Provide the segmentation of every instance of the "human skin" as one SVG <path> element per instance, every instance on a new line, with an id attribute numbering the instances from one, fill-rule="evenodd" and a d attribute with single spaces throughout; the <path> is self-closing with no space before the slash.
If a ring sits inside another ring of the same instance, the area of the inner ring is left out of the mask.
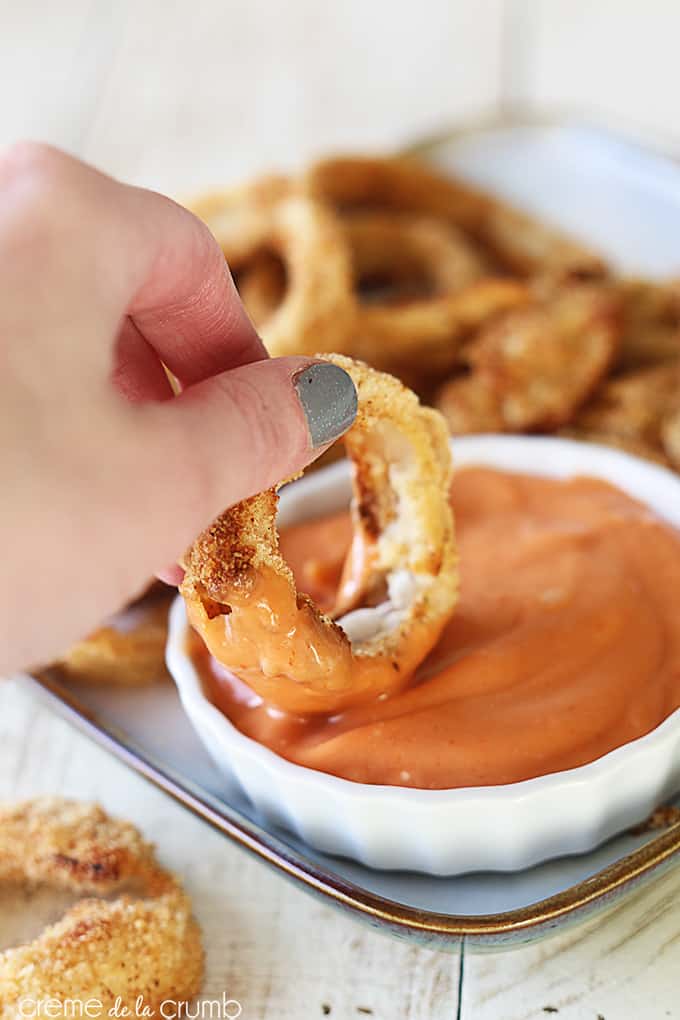
<path id="1" fill-rule="evenodd" d="M 188 212 L 161 195 L 124 185 L 50 147 L 23 142 L 0 158 L 0 674 L 49 660 L 144 588 L 150 577 L 174 562 L 195 536 L 220 510 L 301 470 L 326 447 L 314 444 L 295 385 L 296 374 L 311 364 L 308 358 L 269 359 L 239 300 L 220 249 L 206 228 Z M 161 363 L 177 377 L 183 392 L 174 397 Z"/>

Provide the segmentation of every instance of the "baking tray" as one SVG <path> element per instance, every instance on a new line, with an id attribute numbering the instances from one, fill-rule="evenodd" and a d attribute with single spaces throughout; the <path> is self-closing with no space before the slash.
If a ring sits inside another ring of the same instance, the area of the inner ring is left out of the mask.
<path id="1" fill-rule="evenodd" d="M 510 874 L 481 873 L 449 878 L 372 870 L 351 861 L 317 853 L 287 833 L 264 826 L 244 797 L 226 787 L 184 716 L 174 687 L 169 684 L 138 690 L 110 690 L 64 685 L 55 672 L 25 679 L 61 715 L 209 824 L 304 888 L 376 928 L 438 948 L 455 948 L 464 940 L 469 949 L 511 947 L 535 940 L 616 904 L 640 886 L 680 862 L 680 822 L 661 833 L 622 834 L 590 853 L 551 861 L 522 872 Z M 578 122 L 505 121 L 448 134 L 415 147 L 444 169 L 449 168 L 561 226 L 597 246 L 626 272 L 680 276 L 680 168 L 669 158 L 602 129 Z"/>

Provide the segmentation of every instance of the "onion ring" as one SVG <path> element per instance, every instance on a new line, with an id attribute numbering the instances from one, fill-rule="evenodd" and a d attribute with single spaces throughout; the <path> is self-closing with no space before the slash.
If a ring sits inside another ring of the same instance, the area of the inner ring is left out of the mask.
<path id="1" fill-rule="evenodd" d="M 567 438 L 608 446 L 667 467 L 672 459 L 667 456 L 658 448 L 642 440 L 631 437 L 620 436 L 612 433 L 593 431 L 574 426 L 558 430 L 557 435 Z"/>
<path id="2" fill-rule="evenodd" d="M 596 285 L 571 285 L 561 288 L 550 300 L 506 314 L 479 334 L 468 354 L 474 371 L 487 379 L 497 394 L 501 415 L 508 431 L 558 427 L 566 423 L 591 394 L 605 375 L 617 354 L 619 339 L 618 303 L 609 288 Z"/>
<path id="3" fill-rule="evenodd" d="M 658 448 L 661 440 L 660 434 L 664 419 L 673 414 L 680 405 L 680 363 L 673 361 L 633 372 L 608 380 L 582 409 L 574 421 L 574 426 L 582 430 L 598 431 L 626 439 L 642 441 Z"/>
<path id="4" fill-rule="evenodd" d="M 487 212 L 476 232 L 477 237 L 505 269 L 524 276 L 560 282 L 596 280 L 607 275 L 607 267 L 602 257 L 591 249 L 562 232 L 527 213 L 497 199 L 492 199 L 489 204 Z"/>
<path id="5" fill-rule="evenodd" d="M 661 422 L 660 433 L 661 442 L 664 454 L 670 463 L 676 471 L 680 471 L 680 407 L 667 413 Z"/>
<path id="6" fill-rule="evenodd" d="M 479 373 L 454 377 L 447 381 L 439 390 L 435 399 L 435 405 L 445 419 L 452 435 L 461 435 L 483 433 L 500 433 L 507 431 L 498 394 L 492 383 Z"/>
<path id="7" fill-rule="evenodd" d="M 329 359 L 350 372 L 360 397 L 357 419 L 345 437 L 346 449 L 354 465 L 354 539 L 335 612 L 337 622 L 320 612 L 308 597 L 297 592 L 291 571 L 279 553 L 275 519 L 278 495 L 271 489 L 230 509 L 196 540 L 184 560 L 185 577 L 181 587 L 190 620 L 215 658 L 271 704 L 298 713 L 328 712 L 369 697 L 387 694 L 402 687 L 437 640 L 457 600 L 457 561 L 452 514 L 448 498 L 451 464 L 445 423 L 433 409 L 421 407 L 416 396 L 395 379 L 336 354 Z"/>
<path id="8" fill-rule="evenodd" d="M 401 305 L 404 299 L 403 289 L 416 290 L 416 297 L 430 297 L 437 294 L 457 292 L 487 274 L 487 268 L 483 260 L 463 233 L 455 227 L 426 216 L 368 211 L 353 213 L 343 219 L 343 228 L 351 249 L 355 280 L 355 285 L 366 279 L 395 285 L 397 302 Z"/>
<path id="9" fill-rule="evenodd" d="M 304 186 L 314 197 L 330 203 L 344 212 L 359 208 L 389 209 L 404 212 L 413 212 L 435 217 L 468 230 L 477 229 L 487 214 L 491 201 L 489 197 L 463 182 L 441 174 L 421 161 L 412 157 L 376 157 L 355 155 L 333 157 L 321 160 L 310 167 L 305 175 Z"/>
<path id="10" fill-rule="evenodd" d="M 418 385 L 425 379 L 449 370 L 459 358 L 461 341 L 466 335 L 497 314 L 526 301 L 529 295 L 523 285 L 509 280 L 483 278 L 487 266 L 456 227 L 426 217 L 369 212 L 351 214 L 343 222 L 352 253 L 358 302 L 357 319 L 351 346 L 353 355 L 378 369 L 393 372 L 406 381 Z M 361 302 L 361 279 L 393 282 L 397 291 L 397 303 Z M 419 282 L 427 293 L 399 299 L 399 293 Z"/>
<path id="11" fill-rule="evenodd" d="M 173 589 L 161 586 L 116 615 L 84 639 L 72 646 L 69 651 L 53 664 L 62 676 L 71 681 L 97 685 L 111 685 L 125 687 L 141 687 L 169 678 L 165 662 L 165 648 L 167 641 L 167 619 Z"/>
<path id="12" fill-rule="evenodd" d="M 185 206 L 207 225 L 224 251 L 229 253 L 228 261 L 231 267 L 239 266 L 250 259 L 254 253 L 261 248 L 269 226 L 269 212 L 277 203 L 294 195 L 296 191 L 294 184 L 289 178 L 281 175 L 271 175 L 256 179 L 246 184 L 203 194 L 187 202 Z"/>
<path id="13" fill-rule="evenodd" d="M 680 357 L 680 290 L 672 283 L 658 283 L 653 281 L 630 279 L 621 282 L 617 289 L 623 300 L 623 330 L 620 354 L 617 360 L 617 371 L 629 371 L 647 367 Z"/>
<path id="14" fill-rule="evenodd" d="M 453 228 L 429 218 L 380 213 L 357 213 L 343 220 L 343 231 L 352 255 L 355 283 L 353 299 L 355 306 L 353 327 L 342 343 L 342 350 L 383 371 L 393 372 L 418 388 L 427 379 L 450 369 L 459 358 L 461 343 L 467 335 L 499 313 L 529 300 L 529 293 L 524 285 L 507 279 L 481 279 L 485 266 L 466 240 Z M 239 277 L 242 298 L 255 323 L 266 331 L 267 316 L 274 313 L 283 293 L 280 267 L 261 258 Z M 359 290 L 362 278 L 411 287 L 418 281 L 433 293 L 392 304 L 362 304 Z"/>
<path id="15" fill-rule="evenodd" d="M 488 278 L 477 282 L 457 293 L 409 303 L 399 308 L 368 306 L 361 309 L 352 343 L 352 350 L 356 357 L 381 370 L 390 371 L 410 381 L 428 379 L 451 370 L 461 360 L 463 345 L 474 332 L 508 310 L 526 304 L 530 294 L 522 283 L 510 279 Z"/>
<path id="16" fill-rule="evenodd" d="M 556 229 L 505 202 L 484 193 L 450 175 L 444 175 L 415 158 L 390 158 L 347 156 L 322 160 L 311 167 L 306 174 L 306 187 L 311 194 L 333 204 L 343 211 L 359 207 L 385 208 L 428 214 L 459 226 L 484 245 L 489 255 L 507 270 L 527 276 L 536 275 L 561 278 L 599 278 L 606 273 L 606 266 L 598 254 Z"/>
<path id="17" fill-rule="evenodd" d="M 100 808 L 56 798 L 46 798 L 0 809 L 0 881 L 6 884 L 41 885 L 85 894 L 114 894 L 115 900 L 83 899 L 30 943 L 0 952 L 0 1016 L 15 1016 L 22 999 L 100 1000 L 102 1015 L 108 1015 L 117 998 L 132 1011 L 139 996 L 155 1015 L 164 999 L 186 1004 L 199 992 L 203 971 L 203 953 L 198 925 L 192 917 L 189 900 L 176 879 L 157 865 L 152 849 L 130 824 L 110 819 Z"/>
<path id="18" fill-rule="evenodd" d="M 291 184 L 284 179 L 270 177 L 249 188 L 236 189 L 207 196 L 189 206 L 208 226 L 216 238 L 232 271 L 236 274 L 263 253 L 274 252 L 284 260 L 287 286 L 283 299 L 271 314 L 258 324 L 263 339 L 271 354 L 277 356 L 312 353 L 322 344 L 327 351 L 346 347 L 354 322 L 354 302 L 352 296 L 350 255 L 337 218 L 322 204 L 295 192 Z"/>
<path id="19" fill-rule="evenodd" d="M 287 285 L 285 267 L 280 260 L 272 254 L 263 253 L 235 274 L 235 280 L 240 297 L 252 321 L 257 328 L 262 327 L 275 312 L 284 299 Z"/>

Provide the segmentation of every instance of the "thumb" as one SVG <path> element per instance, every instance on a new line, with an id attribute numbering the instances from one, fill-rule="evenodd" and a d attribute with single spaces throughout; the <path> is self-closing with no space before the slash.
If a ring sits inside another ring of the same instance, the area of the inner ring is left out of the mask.
<path id="1" fill-rule="evenodd" d="M 350 375 L 335 364 L 296 357 L 268 359 L 244 365 L 194 385 L 172 401 L 145 406 L 150 419 L 145 439 L 145 462 L 151 456 L 156 464 L 166 465 L 151 481 L 150 500 L 154 507 L 154 520 L 163 522 L 153 541 L 154 562 L 148 565 L 153 571 L 176 559 L 202 530 L 224 509 L 301 471 L 351 426 L 357 411 L 357 394 Z M 147 541 L 146 556 L 151 552 Z"/>

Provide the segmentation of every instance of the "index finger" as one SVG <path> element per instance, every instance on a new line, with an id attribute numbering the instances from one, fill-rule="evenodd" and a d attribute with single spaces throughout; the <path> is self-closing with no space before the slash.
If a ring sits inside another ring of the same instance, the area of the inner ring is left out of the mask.
<path id="1" fill-rule="evenodd" d="M 5 263 L 14 269 L 6 283 L 13 293 L 25 289 L 28 309 L 36 303 L 35 245 L 41 248 L 41 277 L 50 281 L 44 296 L 52 322 L 71 315 L 76 306 L 84 320 L 109 328 L 113 339 L 127 319 L 135 328 L 126 330 L 125 373 L 149 370 L 149 348 L 186 386 L 235 367 L 268 357 L 267 353 L 244 310 L 219 246 L 203 223 L 172 200 L 149 191 L 122 184 L 52 147 L 25 143 L 10 150 L 0 161 L 2 244 L 12 256 Z M 131 340 L 139 333 L 139 352 Z"/>

